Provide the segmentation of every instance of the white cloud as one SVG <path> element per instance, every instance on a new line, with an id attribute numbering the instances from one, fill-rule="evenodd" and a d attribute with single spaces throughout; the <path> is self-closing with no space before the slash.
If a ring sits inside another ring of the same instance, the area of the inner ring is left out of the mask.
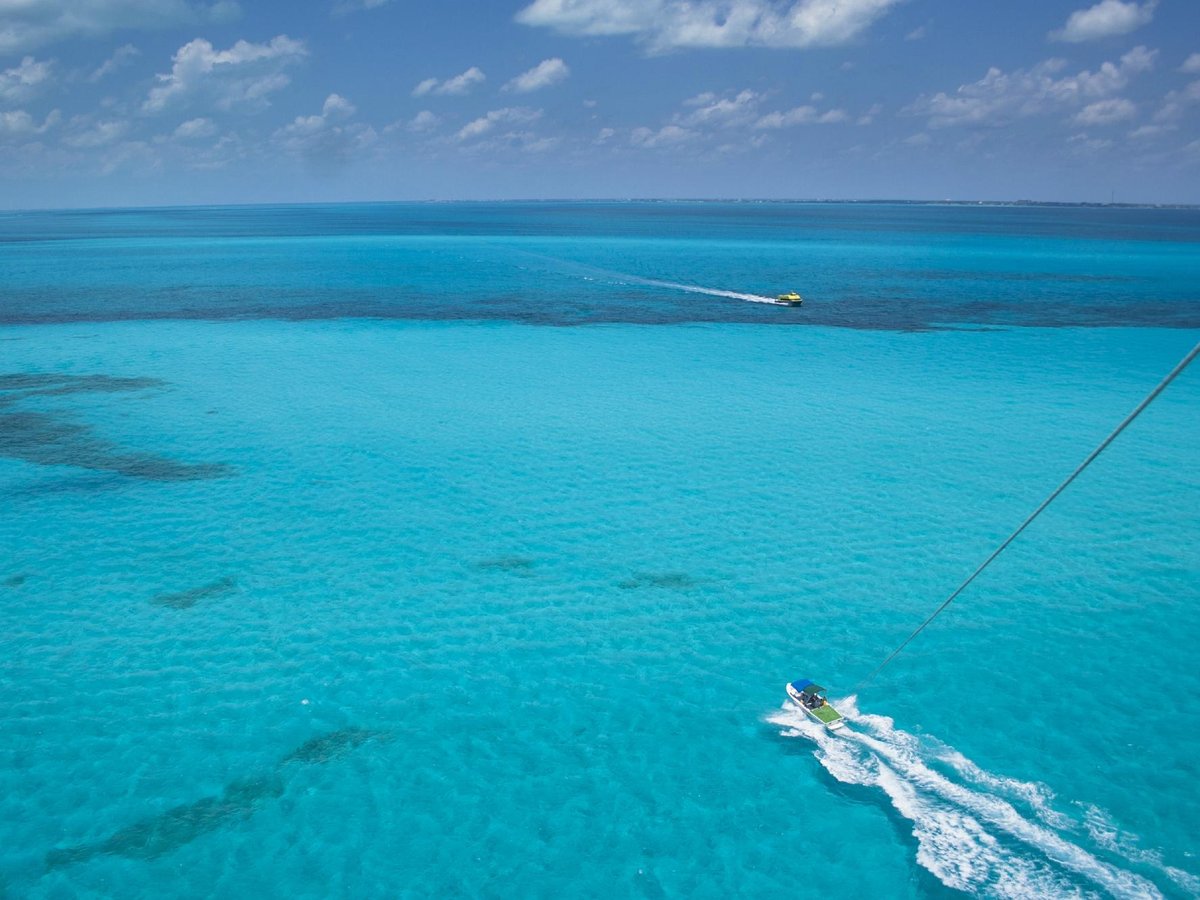
<path id="1" fill-rule="evenodd" d="M 156 76 L 161 84 L 152 89 L 142 106 L 143 112 L 156 113 L 190 96 L 205 95 L 210 97 L 218 109 L 227 110 L 236 107 L 259 109 L 269 105 L 268 95 L 287 86 L 291 80 L 282 70 L 302 59 L 308 54 L 303 42 L 279 34 L 268 43 L 258 44 L 240 40 L 227 50 L 217 51 L 209 41 L 198 38 L 184 45 L 174 54 L 172 72 Z"/>
<path id="2" fill-rule="evenodd" d="M 433 89 L 437 87 L 440 82 L 438 78 L 427 78 L 418 83 L 411 92 L 413 96 L 423 96 L 430 93 Z"/>
<path id="3" fill-rule="evenodd" d="M 348 121 L 356 113 L 356 106 L 335 92 L 327 97 L 318 115 L 296 117 L 293 122 L 277 130 L 272 137 L 275 144 L 288 153 L 320 167 L 326 168 L 344 163 L 357 151 L 368 147 L 376 141 L 376 132 L 369 126 Z"/>
<path id="4" fill-rule="evenodd" d="M 912 30 L 905 35 L 905 41 L 918 41 L 923 39 L 927 36 L 928 30 L 928 25 L 922 25 Z"/>
<path id="5" fill-rule="evenodd" d="M 1064 59 L 1049 59 L 1027 70 L 1019 69 L 1008 74 L 993 66 L 980 81 L 961 86 L 952 94 L 942 92 L 930 97 L 922 96 L 903 111 L 910 114 L 928 116 L 930 127 L 937 128 L 961 125 L 1001 125 L 1016 119 L 1045 113 L 1064 106 L 1076 106 L 1108 97 L 1123 89 L 1134 75 L 1147 71 L 1152 67 L 1157 52 L 1139 45 L 1121 57 L 1119 63 L 1105 62 L 1095 72 L 1085 70 L 1073 75 L 1059 75 L 1066 66 Z"/>
<path id="6" fill-rule="evenodd" d="M 870 125 L 878 115 L 882 112 L 884 108 L 882 104 L 876 103 L 869 108 L 866 113 L 862 115 L 857 119 L 856 124 L 860 126 Z"/>
<path id="7" fill-rule="evenodd" d="M 674 124 L 669 124 L 657 130 L 641 127 L 634 129 L 630 136 L 631 143 L 640 147 L 649 148 L 677 144 L 691 140 L 698 136 L 695 132 Z"/>
<path id="8" fill-rule="evenodd" d="M 514 78 L 504 86 L 504 90 L 508 90 L 520 93 L 527 93 L 547 87 L 565 80 L 570 75 L 570 69 L 561 58 L 556 57 L 544 60 L 536 66 Z"/>
<path id="9" fill-rule="evenodd" d="M 130 43 L 120 47 L 88 77 L 88 81 L 96 82 L 108 76 L 122 67 L 135 57 L 140 55 L 140 51 Z"/>
<path id="10" fill-rule="evenodd" d="M 1126 34 L 1151 22 L 1158 0 L 1147 0 L 1141 3 L 1118 0 L 1102 0 L 1096 5 L 1073 12 L 1062 29 L 1049 33 L 1052 40 L 1077 43 Z"/>
<path id="11" fill-rule="evenodd" d="M 1114 143 L 1111 139 L 1103 138 L 1093 138 L 1085 133 L 1079 133 L 1068 138 L 1067 143 L 1072 146 L 1074 152 L 1079 155 L 1090 155 L 1111 148 Z"/>
<path id="12" fill-rule="evenodd" d="M 77 38 L 99 38 L 123 29 L 147 29 L 230 21 L 240 16 L 240 6 L 230 0 L 208 3 L 179 0 L 1 0 L 0 5 L 0 55 L 23 52 L 63 40 Z"/>
<path id="13" fill-rule="evenodd" d="M 1188 74 L 1200 74 L 1200 51 L 1190 55 L 1180 67 L 1179 71 Z"/>
<path id="14" fill-rule="evenodd" d="M 182 123 L 174 130 L 172 137 L 178 140 L 194 140 L 209 137 L 216 133 L 217 128 L 214 122 L 208 118 L 195 118 Z"/>
<path id="15" fill-rule="evenodd" d="M 831 124 L 849 121 L 849 115 L 842 109 L 820 109 L 816 105 L 808 104 L 784 110 L 764 112 L 762 108 L 766 95 L 745 88 L 736 94 L 702 93 L 683 101 L 684 110 L 673 115 L 667 124 L 659 128 L 645 127 L 635 128 L 630 134 L 630 141 L 635 147 L 658 148 L 690 142 L 701 142 L 714 147 L 718 153 L 733 152 L 751 146 L 759 146 L 768 139 L 764 132 L 805 124 Z M 728 136 L 732 132 L 740 133 L 740 137 L 731 143 Z M 821 93 L 813 93 L 814 103 L 825 99 Z"/>
<path id="16" fill-rule="evenodd" d="M 1176 130 L 1174 126 L 1164 125 L 1157 125 L 1147 124 L 1139 127 L 1128 134 L 1131 139 L 1141 140 L 1155 137 Z"/>
<path id="17" fill-rule="evenodd" d="M 128 129 L 128 123 L 120 120 L 100 122 L 77 131 L 73 134 L 63 139 L 63 143 L 69 146 L 81 149 L 90 149 L 110 145 L 122 136 Z"/>
<path id="18" fill-rule="evenodd" d="M 543 111 L 522 107 L 509 107 L 490 111 L 485 115 L 470 122 L 459 130 L 457 137 L 460 142 L 477 138 L 490 131 L 497 125 L 506 124 L 522 124 L 534 121 L 541 117 Z"/>
<path id="19" fill-rule="evenodd" d="M 784 111 L 779 111 L 766 114 L 756 121 L 754 125 L 755 129 L 778 129 L 800 125 L 823 124 L 834 124 L 846 122 L 850 116 L 842 109 L 832 109 L 822 112 L 812 105 L 803 105 Z"/>
<path id="20" fill-rule="evenodd" d="M 460 74 L 442 81 L 436 78 L 428 78 L 420 82 L 412 91 L 413 96 L 424 96 L 431 93 L 441 95 L 459 95 L 467 93 L 472 87 L 486 80 L 486 74 L 477 67 L 473 66 Z"/>
<path id="21" fill-rule="evenodd" d="M 335 119 L 348 118 L 356 113 L 357 109 L 352 103 L 336 93 L 332 93 L 326 99 L 322 108 L 322 117 L 326 119 Z"/>
<path id="22" fill-rule="evenodd" d="M 685 106 L 694 108 L 692 112 L 675 116 L 672 123 L 690 131 L 702 132 L 714 128 L 754 128 L 760 130 L 771 130 L 805 124 L 829 124 L 847 121 L 849 117 L 845 111 L 838 109 L 819 110 L 815 105 L 804 105 L 785 110 L 762 113 L 760 108 L 765 95 L 746 89 L 733 96 L 719 96 L 711 92 L 702 93 L 683 102 Z M 814 103 L 824 99 L 824 94 L 814 93 L 811 98 Z"/>
<path id="23" fill-rule="evenodd" d="M 1076 124 L 1084 126 L 1092 126 L 1107 125 L 1133 118 L 1137 111 L 1136 106 L 1129 100 L 1122 98 L 1111 98 L 1092 103 L 1086 106 L 1074 116 L 1073 120 Z"/>
<path id="24" fill-rule="evenodd" d="M 763 96 L 751 90 L 743 90 L 734 96 L 721 98 L 709 91 L 684 101 L 685 106 L 694 107 L 694 111 L 682 117 L 677 117 L 677 123 L 687 128 L 712 126 L 721 127 L 733 127 L 750 123 L 757 115 L 757 108 Z"/>
<path id="25" fill-rule="evenodd" d="M 840 45 L 855 38 L 901 0 L 691 0 L 535 0 L 517 14 L 517 22 L 532 26 L 547 27 L 569 35 L 588 36 L 626 35 L 634 37 L 655 53 L 678 48 L 763 46 L 774 47 L 799 47 Z"/>
<path id="26" fill-rule="evenodd" d="M 378 8 L 383 6 L 390 2 L 390 0 L 340 0 L 333 6 L 333 11 L 335 15 L 340 15 L 359 10 L 369 10 Z"/>
<path id="27" fill-rule="evenodd" d="M 25 56 L 18 65 L 0 72 L 0 100 L 9 103 L 20 103 L 35 95 L 51 78 L 52 63 L 48 61 L 37 62 L 32 56 Z"/>
<path id="28" fill-rule="evenodd" d="M 0 138 L 7 136 L 20 136 L 42 134 L 57 124 L 61 117 L 58 110 L 54 110 L 46 116 L 40 126 L 27 111 L 22 110 L 0 111 Z"/>
<path id="29" fill-rule="evenodd" d="M 762 114 L 760 108 L 765 96 L 750 90 L 743 90 L 733 97 L 720 97 L 710 92 L 703 93 L 687 100 L 683 105 L 695 108 L 691 113 L 676 116 L 672 122 L 689 130 L 701 131 L 713 128 L 735 128 L 776 129 L 804 124 L 828 124 L 847 121 L 849 117 L 845 111 L 838 109 L 821 110 L 812 105 L 798 106 L 788 110 L 774 111 Z M 818 92 L 811 97 L 814 103 L 824 100 L 824 95 Z"/>
<path id="30" fill-rule="evenodd" d="M 1158 122 L 1171 122 L 1182 117 L 1192 105 L 1200 103 L 1200 80 L 1196 80 L 1179 90 L 1172 90 L 1166 95 L 1160 108 L 1155 114 L 1154 119 Z"/>
<path id="31" fill-rule="evenodd" d="M 438 116 L 428 110 L 423 110 L 419 112 L 408 122 L 407 127 L 410 131 L 419 132 L 425 132 L 431 130 L 437 126 L 440 120 Z"/>

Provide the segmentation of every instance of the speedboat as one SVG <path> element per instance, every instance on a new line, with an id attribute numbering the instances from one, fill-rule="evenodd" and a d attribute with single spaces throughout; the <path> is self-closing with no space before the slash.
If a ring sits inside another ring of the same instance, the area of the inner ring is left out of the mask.
<path id="1" fill-rule="evenodd" d="M 778 305 L 797 307 L 802 305 L 804 299 L 795 291 L 779 295 L 773 302 Z"/>
<path id="2" fill-rule="evenodd" d="M 807 679 L 801 679 L 786 685 L 786 691 L 791 700 L 804 711 L 806 715 L 825 727 L 829 731 L 833 732 L 845 727 L 845 721 L 842 715 L 835 710 L 829 702 L 824 688 Z"/>

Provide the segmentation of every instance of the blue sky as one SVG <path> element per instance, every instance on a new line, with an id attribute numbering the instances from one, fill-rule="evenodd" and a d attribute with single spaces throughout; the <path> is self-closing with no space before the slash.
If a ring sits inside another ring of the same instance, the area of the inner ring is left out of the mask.
<path id="1" fill-rule="evenodd" d="M 1200 0 L 690 0 L 309 0 L 304 3 L 238 0 L 0 0 L 0 205 L 6 208 L 438 198 L 689 197 L 984 199 L 1200 203 Z"/>

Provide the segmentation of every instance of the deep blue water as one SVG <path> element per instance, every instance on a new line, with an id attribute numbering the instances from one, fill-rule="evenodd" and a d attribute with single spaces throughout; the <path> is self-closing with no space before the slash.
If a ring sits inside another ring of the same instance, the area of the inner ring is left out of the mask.
<path id="1" fill-rule="evenodd" d="M 1188 371 L 932 626 L 855 699 L 845 695 L 1048 493 L 1200 338 L 1200 219 L 1195 211 L 863 205 L 537 203 L 392 205 L 20 213 L 0 217 L 0 894 L 18 897 L 630 896 L 687 897 L 1199 896 L 1196 736 L 1200 734 L 1200 370 Z M 828 737 L 782 707 L 782 683 L 800 676 L 822 681 L 853 722 L 845 737 Z M 756 295 L 800 289 L 807 305 L 788 309 L 663 285 Z"/>
<path id="2" fill-rule="evenodd" d="M 824 325 L 877 329 L 911 329 L 971 325 L 1200 327 L 1195 288 L 1200 281 L 1200 209 L 985 207 L 900 204 L 668 203 L 481 204 L 453 203 L 93 211 L 0 214 L 0 257 L 5 273 L 4 323 L 31 323 L 160 318 L 291 318 L 497 319 L 541 324 L 727 322 Z M 777 309 L 644 284 L 638 278 L 769 295 L 796 288 L 810 298 L 803 317 L 781 315 Z"/>

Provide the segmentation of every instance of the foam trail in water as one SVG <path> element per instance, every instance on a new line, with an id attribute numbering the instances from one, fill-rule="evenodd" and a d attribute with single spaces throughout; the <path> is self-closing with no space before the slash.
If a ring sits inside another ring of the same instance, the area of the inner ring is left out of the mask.
<path id="1" fill-rule="evenodd" d="M 674 290 L 742 300 L 750 302 L 774 304 L 776 300 L 770 297 L 706 287 L 624 276 L 635 282 Z"/>
<path id="2" fill-rule="evenodd" d="M 784 735 L 805 737 L 816 744 L 816 758 L 838 781 L 882 789 L 896 810 L 909 821 L 918 844 L 917 861 L 949 887 L 983 896 L 1008 898 L 1079 897 L 1088 894 L 1074 880 L 1083 878 L 1115 897 L 1157 898 L 1163 895 L 1153 883 L 1139 875 L 1111 865 L 1059 834 L 1056 828 L 1069 828 L 1073 823 L 1050 807 L 1051 792 L 1043 786 L 996 776 L 981 769 L 951 748 L 936 745 L 931 751 L 915 737 L 895 728 L 890 718 L 858 714 L 852 699 L 836 704 L 853 726 L 834 736 L 789 705 L 769 720 L 785 728 Z M 930 767 L 926 761 L 947 763 L 968 784 L 961 783 Z M 1029 804 L 1037 821 L 1021 814 L 1004 795 Z"/>
<path id="3" fill-rule="evenodd" d="M 604 269 L 584 264 L 522 250 L 523 255 L 555 263 L 561 266 L 624 282 L 669 289 L 758 303 L 775 304 L 776 298 L 761 295 L 645 278 L 639 276 Z"/>
<path id="4" fill-rule="evenodd" d="M 1122 831 L 1105 811 L 1091 804 L 1079 804 L 1084 811 L 1084 824 L 1090 837 L 1100 846 L 1112 852 L 1161 871 L 1170 878 L 1181 888 L 1194 897 L 1200 897 L 1200 880 L 1189 873 L 1165 863 L 1160 853 L 1139 847 L 1136 837 Z"/>

